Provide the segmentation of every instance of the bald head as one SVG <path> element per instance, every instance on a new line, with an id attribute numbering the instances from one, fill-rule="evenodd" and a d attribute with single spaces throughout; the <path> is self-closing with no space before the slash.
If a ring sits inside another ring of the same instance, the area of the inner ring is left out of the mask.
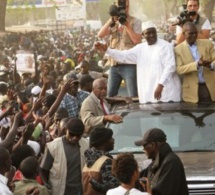
<path id="1" fill-rule="evenodd" d="M 108 85 L 107 84 L 107 82 L 105 78 L 101 78 L 94 80 L 93 85 L 93 89 L 98 87 L 102 84 Z"/>
<path id="2" fill-rule="evenodd" d="M 196 27 L 195 24 L 194 24 L 191 22 L 186 22 L 183 26 L 183 33 L 188 44 L 191 45 L 195 43 L 198 35 L 198 32 Z"/>
<path id="3" fill-rule="evenodd" d="M 107 93 L 107 82 L 105 78 L 101 78 L 94 80 L 93 85 L 93 92 L 98 99 L 104 99 L 106 97 Z"/>
<path id="4" fill-rule="evenodd" d="M 186 22 L 183 26 L 183 32 L 184 32 L 190 29 L 197 29 L 194 23 L 190 22 Z"/>

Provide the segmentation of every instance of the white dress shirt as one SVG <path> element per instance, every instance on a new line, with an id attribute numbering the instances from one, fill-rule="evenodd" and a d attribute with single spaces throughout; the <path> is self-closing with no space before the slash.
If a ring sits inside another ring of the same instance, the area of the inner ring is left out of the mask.
<path id="1" fill-rule="evenodd" d="M 12 193 L 9 189 L 7 185 L 7 183 L 8 179 L 4 176 L 0 174 L 0 194 L 3 195 L 12 195 Z"/>

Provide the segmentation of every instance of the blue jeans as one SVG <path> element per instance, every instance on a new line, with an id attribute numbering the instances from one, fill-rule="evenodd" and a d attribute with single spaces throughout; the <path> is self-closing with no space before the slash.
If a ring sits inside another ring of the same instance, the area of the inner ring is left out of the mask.
<path id="1" fill-rule="evenodd" d="M 138 96 L 137 89 L 137 84 L 136 69 L 136 65 L 121 64 L 119 65 L 113 66 L 110 68 L 108 80 L 108 97 L 112 97 L 117 95 L 122 79 L 124 79 L 126 84 L 128 95 L 128 96 L 132 97 L 136 97 Z"/>

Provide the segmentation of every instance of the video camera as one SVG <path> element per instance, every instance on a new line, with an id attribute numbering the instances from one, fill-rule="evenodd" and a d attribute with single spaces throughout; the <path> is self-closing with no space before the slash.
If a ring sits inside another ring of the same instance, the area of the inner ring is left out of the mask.
<path id="1" fill-rule="evenodd" d="M 196 11 L 190 11 L 190 13 L 187 9 L 187 4 L 183 4 L 182 7 L 183 7 L 183 11 L 181 12 L 177 18 L 178 20 L 179 21 L 175 24 L 173 25 L 182 25 L 189 21 L 192 22 L 194 21 L 191 19 L 191 16 L 195 16 L 197 14 Z"/>
<path id="2" fill-rule="evenodd" d="M 114 16 L 118 17 L 118 20 L 122 25 L 125 24 L 127 16 L 126 13 L 125 8 L 126 10 L 126 0 L 118 0 L 118 6 L 115 4 L 111 5 L 109 9 L 109 13 L 113 18 Z M 113 19 L 112 25 L 111 23 L 110 27 L 114 27 L 115 26 L 115 22 Z"/>

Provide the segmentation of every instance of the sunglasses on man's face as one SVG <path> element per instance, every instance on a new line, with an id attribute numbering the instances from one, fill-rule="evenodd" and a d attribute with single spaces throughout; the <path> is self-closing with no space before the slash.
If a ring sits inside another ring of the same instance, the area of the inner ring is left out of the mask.
<path id="1" fill-rule="evenodd" d="M 77 134 L 69 132 L 69 135 L 72 137 L 81 137 L 83 135 L 81 134 Z"/>
<path id="2" fill-rule="evenodd" d="M 144 150 L 149 144 L 150 146 L 151 142 L 150 142 L 143 145 Z"/>

